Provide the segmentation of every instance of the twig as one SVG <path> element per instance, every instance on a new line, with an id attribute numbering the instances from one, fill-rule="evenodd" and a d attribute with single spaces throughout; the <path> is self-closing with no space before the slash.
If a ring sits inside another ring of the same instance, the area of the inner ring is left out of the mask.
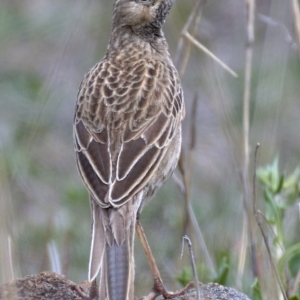
<path id="1" fill-rule="evenodd" d="M 210 57 L 216 62 L 220 65 L 228 72 L 234 77 L 237 78 L 238 76 L 236 72 L 235 72 L 228 66 L 223 62 L 215 55 L 208 49 L 197 40 L 191 35 L 190 35 L 188 31 L 184 31 L 186 32 L 183 32 L 183 36 L 187 38 L 190 41 L 198 48 L 201 50 Z"/>
<path id="2" fill-rule="evenodd" d="M 197 273 L 196 268 L 194 256 L 192 248 L 192 244 L 190 239 L 186 234 L 183 238 L 182 243 L 182 250 L 181 257 L 183 256 L 184 248 L 184 241 L 186 241 L 188 245 L 190 257 L 190 261 L 192 268 L 194 278 L 195 286 L 197 294 L 197 300 L 201 300 L 201 298 L 199 286 L 199 282 Z"/>

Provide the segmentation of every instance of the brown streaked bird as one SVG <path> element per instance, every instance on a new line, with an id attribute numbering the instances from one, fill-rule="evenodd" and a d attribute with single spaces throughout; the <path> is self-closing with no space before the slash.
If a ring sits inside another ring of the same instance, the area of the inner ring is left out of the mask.
<path id="1" fill-rule="evenodd" d="M 181 146 L 181 123 L 185 113 L 182 90 L 179 77 L 168 52 L 168 46 L 162 31 L 162 26 L 174 0 L 116 0 L 114 6 L 112 32 L 105 57 L 85 75 L 79 90 L 74 122 L 74 138 L 78 169 L 85 185 L 89 190 L 93 221 L 89 271 L 89 280 L 94 280 L 100 270 L 100 299 L 119 300 L 134 300 L 134 264 L 133 247 L 136 221 L 144 205 L 161 185 L 169 178 L 177 164 Z"/>

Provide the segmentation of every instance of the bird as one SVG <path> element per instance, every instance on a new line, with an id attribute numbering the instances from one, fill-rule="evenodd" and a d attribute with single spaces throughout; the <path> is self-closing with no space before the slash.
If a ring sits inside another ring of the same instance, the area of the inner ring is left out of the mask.
<path id="1" fill-rule="evenodd" d="M 183 92 L 179 76 L 168 51 L 168 46 L 162 28 L 166 18 L 175 0 L 116 0 L 114 3 L 111 34 L 105 56 L 92 68 L 86 73 L 80 86 L 77 98 L 73 128 L 74 144 L 78 169 L 83 182 L 89 193 L 92 217 L 92 234 L 89 267 L 89 281 L 95 280 L 100 272 L 99 298 L 111 300 L 134 300 L 134 256 L 133 249 L 136 225 L 143 208 L 155 193 L 172 174 L 177 164 L 181 148 L 181 123 L 185 115 Z"/>

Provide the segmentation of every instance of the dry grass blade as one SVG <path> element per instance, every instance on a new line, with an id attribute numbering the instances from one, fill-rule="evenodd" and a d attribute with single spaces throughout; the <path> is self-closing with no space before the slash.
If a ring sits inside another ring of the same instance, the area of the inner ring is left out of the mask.
<path id="1" fill-rule="evenodd" d="M 195 147 L 196 143 L 197 129 L 196 123 L 197 111 L 198 96 L 196 94 L 193 102 L 191 114 L 190 133 L 190 142 L 188 151 L 188 155 L 186 164 L 189 171 L 184 173 L 183 182 L 184 180 L 185 190 L 184 198 L 185 200 L 185 212 L 184 229 L 184 233 L 187 233 L 192 228 L 191 225 L 191 217 L 189 211 L 189 192 L 191 188 L 192 180 L 192 172 L 193 168 L 192 167 L 194 158 L 193 151 Z"/>
<path id="2" fill-rule="evenodd" d="M 191 30 L 193 36 L 195 35 L 198 25 L 200 22 L 203 5 L 206 1 L 204 0 L 199 0 L 194 11 L 196 17 L 192 31 Z M 189 60 L 192 47 L 191 48 L 192 44 L 193 43 L 189 42 L 186 48 L 186 50 L 184 54 L 184 57 L 182 61 L 179 73 L 181 77 L 185 72 L 188 61 Z M 186 28 L 182 31 L 184 32 L 188 31 L 188 28 Z M 182 43 L 183 43 L 182 37 L 181 39 Z"/>
<path id="3" fill-rule="evenodd" d="M 243 144 L 244 144 L 243 148 L 244 164 L 243 168 L 244 174 L 244 181 L 246 177 L 245 173 L 248 173 L 249 157 L 249 130 L 250 116 L 250 112 L 249 108 L 251 95 L 250 96 L 251 86 L 252 69 L 253 57 L 254 30 L 255 10 L 255 0 L 247 0 L 248 15 L 247 28 L 247 46 L 246 51 L 245 74 L 245 80 L 243 100 L 243 137 L 244 139 Z"/>
<path id="4" fill-rule="evenodd" d="M 246 261 L 247 254 L 248 236 L 248 230 L 249 226 L 248 223 L 247 216 L 244 216 L 243 219 L 242 235 L 241 240 L 241 247 L 239 251 L 239 257 L 237 273 L 238 275 L 236 280 L 236 284 L 238 288 L 241 288 L 243 283 L 242 282 L 243 275 Z M 244 210 L 244 215 L 246 215 L 246 213 Z"/>
<path id="5" fill-rule="evenodd" d="M 213 262 L 210 256 L 210 254 L 208 250 L 200 228 L 193 210 L 190 203 L 186 201 L 186 202 L 188 206 L 188 213 L 192 224 L 192 228 L 194 229 L 196 236 L 197 239 L 203 252 L 206 264 L 211 271 L 213 278 L 217 276 L 216 270 Z M 171 176 L 179 190 L 182 194 L 183 198 L 184 198 L 186 194 L 184 182 L 174 174 Z"/>
<path id="6" fill-rule="evenodd" d="M 237 78 L 238 76 L 236 72 L 235 72 L 228 66 L 215 55 L 208 49 L 197 40 L 187 31 L 186 30 L 183 34 L 184 38 L 185 37 L 197 47 L 210 57 L 216 62 L 220 65 L 228 72 L 234 77 Z"/>
<path id="7" fill-rule="evenodd" d="M 175 184 L 178 188 L 181 194 L 184 196 L 186 192 L 185 190 L 185 186 L 182 180 L 174 173 L 172 174 L 172 178 Z"/>
<path id="8" fill-rule="evenodd" d="M 295 31 L 297 35 L 298 47 L 298 56 L 300 60 L 300 9 L 298 0 L 290 0 L 292 1 L 292 5 L 294 17 L 294 21 Z"/>
<path id="9" fill-rule="evenodd" d="M 190 140 L 188 152 L 188 157 L 186 162 L 184 152 L 184 150 L 182 146 L 180 157 L 178 163 L 178 168 L 181 174 L 182 180 L 181 182 L 177 177 L 173 176 L 173 178 L 181 193 L 182 193 L 185 204 L 183 235 L 187 234 L 191 229 L 191 223 L 189 210 L 188 206 L 189 200 L 189 191 L 191 186 L 192 170 L 193 152 L 196 142 L 196 134 L 197 136 L 196 127 L 197 101 L 198 98 L 196 94 L 192 106 L 192 113 L 190 129 Z M 188 172 L 185 171 L 188 170 Z"/>
<path id="10" fill-rule="evenodd" d="M 199 225 L 197 221 L 196 217 L 190 203 L 188 203 L 189 212 L 192 224 L 194 229 L 196 233 L 196 236 L 204 254 L 205 260 L 207 265 L 211 271 L 211 272 L 214 278 L 215 277 L 217 276 L 217 273 L 212 260 L 210 254 L 208 250 L 204 239 Z"/>
<path id="11" fill-rule="evenodd" d="M 181 55 L 183 52 L 184 44 L 184 40 L 182 36 L 183 33 L 187 31 L 190 27 L 195 17 L 197 16 L 196 22 L 195 22 L 194 26 L 194 30 L 196 30 L 197 25 L 200 20 L 201 13 L 200 13 L 204 4 L 205 4 L 206 0 L 198 0 L 191 13 L 190 14 L 186 23 L 182 30 L 181 36 L 178 43 L 176 54 L 174 61 L 177 66 L 179 66 L 179 63 L 181 63 L 180 73 L 181 77 L 184 73 L 185 68 L 184 66 L 187 62 L 189 57 L 190 51 L 185 51 L 185 56 L 183 62 L 180 62 L 180 59 Z"/>
<path id="12" fill-rule="evenodd" d="M 12 244 L 12 240 L 10 236 L 8 236 L 7 239 L 8 248 L 9 264 L 10 272 L 13 280 L 14 279 L 15 279 L 14 269 L 13 258 Z"/>
<path id="13" fill-rule="evenodd" d="M 196 118 L 197 114 L 198 100 L 198 95 L 196 94 L 194 98 L 193 104 L 192 107 L 191 123 L 190 144 L 190 150 L 194 150 L 196 143 L 197 129 Z"/>
<path id="14" fill-rule="evenodd" d="M 291 48 L 295 48 L 297 47 L 288 29 L 285 24 L 274 19 L 268 16 L 262 14 L 258 14 L 257 17 L 260 21 L 272 27 L 276 27 L 281 31 L 284 36 L 285 40 L 293 47 Z"/>
<path id="15" fill-rule="evenodd" d="M 62 274 L 62 269 L 60 260 L 58 251 L 54 241 L 50 241 L 47 245 L 47 249 L 50 262 L 52 272 L 54 272 L 58 274 Z"/>
<path id="16" fill-rule="evenodd" d="M 14 250 L 11 235 L 11 223 L 10 223 L 13 218 L 13 212 L 12 201 L 9 184 L 7 171 L 5 165 L 5 158 L 0 153 L 0 213 L 1 211 L 0 218 L 0 255 L 1 275 L 0 279 L 4 282 L 8 281 L 15 278 L 15 277 L 19 276 L 19 271 L 18 266 L 17 256 Z"/>
<path id="17" fill-rule="evenodd" d="M 257 156 L 260 145 L 258 142 L 255 149 L 254 160 L 254 165 L 253 182 L 253 214 L 255 215 L 257 211 L 257 207 L 256 192 L 256 178 L 257 162 Z"/>
<path id="18" fill-rule="evenodd" d="M 176 185 L 179 189 L 182 194 L 183 198 L 185 202 L 185 212 L 184 231 L 184 235 L 190 229 L 194 232 L 202 250 L 204 254 L 205 260 L 207 265 L 210 269 L 213 275 L 216 276 L 216 271 L 208 250 L 205 242 L 200 228 L 193 210 L 189 200 L 189 191 L 191 184 L 191 174 L 193 158 L 193 151 L 196 144 L 197 128 L 196 124 L 198 96 L 196 94 L 192 106 L 191 120 L 190 129 L 190 142 L 188 152 L 188 156 L 187 163 L 184 159 L 183 150 L 182 148 L 181 154 L 178 165 L 182 177 L 182 181 L 174 174 L 172 177 Z M 187 169 L 190 172 L 186 172 Z"/>

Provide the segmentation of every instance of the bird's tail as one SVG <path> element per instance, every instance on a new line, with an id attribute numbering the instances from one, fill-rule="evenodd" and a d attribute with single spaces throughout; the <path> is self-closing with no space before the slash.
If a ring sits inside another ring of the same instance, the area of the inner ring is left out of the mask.
<path id="1" fill-rule="evenodd" d="M 130 225 L 127 227 L 124 223 L 123 215 L 115 211 L 116 216 L 112 216 L 113 220 L 105 215 L 102 209 L 96 204 L 92 202 L 93 220 L 93 229 L 91 250 L 89 274 L 89 279 L 94 281 L 100 269 L 101 271 L 99 290 L 99 300 L 134 300 L 134 264 L 133 251 L 135 228 L 135 216 L 131 217 Z"/>
<path id="2" fill-rule="evenodd" d="M 133 300 L 133 276 L 134 263 L 132 257 L 132 248 L 129 239 L 126 239 L 119 247 L 115 240 L 112 246 L 107 244 L 106 249 L 106 266 L 107 284 L 108 300 Z"/>

